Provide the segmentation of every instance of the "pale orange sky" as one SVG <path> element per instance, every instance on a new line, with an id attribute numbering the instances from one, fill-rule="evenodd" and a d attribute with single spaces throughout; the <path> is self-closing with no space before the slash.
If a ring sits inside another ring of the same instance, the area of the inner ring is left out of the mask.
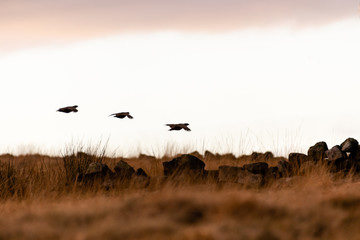
<path id="1" fill-rule="evenodd" d="M 0 0 L 0 77 L 1 83 L 0 106 L 3 112 L 0 127 L 0 152 L 16 152 L 17 147 L 29 144 L 56 154 L 70 141 L 86 142 L 109 138 L 109 149 L 121 155 L 141 152 L 158 154 L 166 150 L 166 146 L 196 150 L 230 151 L 236 153 L 270 150 L 277 154 L 286 154 L 292 150 L 306 152 L 308 147 L 319 141 L 327 141 L 330 147 L 349 137 L 360 139 L 360 114 L 355 110 L 360 86 L 358 66 L 360 51 L 360 22 L 357 0 L 314 0 L 294 1 L 276 0 L 170 1 L 150 0 L 144 1 L 46 0 Z M 164 124 L 190 122 L 191 132 L 169 132 Z M 135 118 L 122 120 L 110 118 L 110 114 L 128 110 Z M 79 112 L 75 114 L 61 114 L 55 109 L 78 104 Z"/>
<path id="2" fill-rule="evenodd" d="M 228 0 L 217 1 L 213 0 L 203 0 L 197 1 L 189 0 L 175 1 L 153 0 L 131 0 L 123 1 L 107 0 L 103 1 L 91 0 L 80 0 L 76 1 L 64 0 L 47 1 L 43 0 L 14 0 L 0 2 L 0 46 L 2 50 L 39 44 L 58 43 L 82 39 L 112 35 L 127 32 L 141 32 L 162 31 L 207 32 L 230 31 L 248 28 L 260 28 L 284 25 L 296 28 L 312 27 L 331 23 L 340 20 L 357 16 L 358 12 L 358 4 L 356 0 L 303 0 L 299 1 L 277 0 L 254 0 L 250 1 Z"/>

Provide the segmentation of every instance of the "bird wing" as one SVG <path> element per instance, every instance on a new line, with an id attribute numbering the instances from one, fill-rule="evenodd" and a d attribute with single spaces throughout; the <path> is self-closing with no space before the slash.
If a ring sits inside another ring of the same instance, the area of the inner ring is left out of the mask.
<path id="1" fill-rule="evenodd" d="M 77 107 L 78 106 L 70 106 L 72 107 L 67 107 L 67 109 L 71 111 L 78 112 Z"/>
<path id="2" fill-rule="evenodd" d="M 183 125 L 182 128 L 187 131 L 191 131 L 192 130 L 185 125 Z"/>

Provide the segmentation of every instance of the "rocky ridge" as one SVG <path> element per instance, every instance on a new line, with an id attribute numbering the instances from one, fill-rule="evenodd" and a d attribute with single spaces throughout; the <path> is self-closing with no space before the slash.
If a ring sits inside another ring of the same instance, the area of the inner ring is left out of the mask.
<path id="1" fill-rule="evenodd" d="M 134 184 L 140 187 L 147 187 L 152 180 L 164 182 L 177 182 L 205 183 L 208 181 L 216 182 L 220 185 L 225 184 L 238 184 L 243 186 L 256 187 L 260 187 L 278 179 L 299 176 L 302 174 L 304 169 L 324 165 L 328 167 L 331 173 L 340 173 L 345 175 L 351 173 L 360 174 L 360 147 L 358 141 L 353 138 L 348 138 L 339 145 L 336 145 L 329 149 L 325 142 L 319 142 L 309 148 L 307 154 L 293 152 L 289 154 L 288 158 L 279 160 L 275 166 L 269 166 L 268 161 L 275 158 L 271 152 L 261 153 L 254 153 L 250 155 L 252 163 L 244 164 L 242 167 L 238 166 L 220 165 L 217 170 L 206 170 L 204 161 L 199 158 L 203 157 L 198 153 L 190 154 L 185 154 L 168 161 L 163 162 L 163 177 L 150 177 L 144 170 L 140 168 L 136 170 L 125 161 L 121 160 L 117 163 L 113 172 L 106 164 L 95 162 L 90 163 L 86 172 L 78 177 L 77 181 L 82 184 L 88 185 L 98 181 L 102 182 L 107 188 L 113 187 L 115 181 L 125 184 Z M 219 156 L 206 151 L 204 157 L 219 158 Z M 234 158 L 233 155 L 228 158 Z"/>

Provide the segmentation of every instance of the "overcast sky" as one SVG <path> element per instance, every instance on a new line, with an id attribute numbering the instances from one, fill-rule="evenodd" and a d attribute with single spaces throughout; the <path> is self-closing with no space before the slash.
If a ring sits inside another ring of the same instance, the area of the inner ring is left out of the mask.
<path id="1" fill-rule="evenodd" d="M 0 152 L 42 151 L 58 154 L 70 142 L 92 143 L 109 139 L 109 150 L 118 155 L 123 155 L 140 152 L 161 155 L 165 149 L 229 151 L 239 154 L 245 152 L 271 150 L 278 154 L 286 154 L 290 151 L 304 151 L 317 141 L 324 140 L 331 146 L 339 143 L 350 136 L 360 139 L 360 115 L 356 109 L 359 85 L 360 25 L 358 2 L 353 0 L 284 1 L 280 0 L 226 1 L 162 1 L 158 0 L 138 1 L 75 1 L 16 0 L 0 2 L 0 79 L 2 83 L 0 101 L 2 111 Z M 192 132 L 168 132 L 165 123 L 189 122 Z M 64 114 L 56 112 L 58 107 L 79 104 L 79 113 Z M 130 111 L 134 119 L 115 119 L 107 116 L 113 112 Z"/>
<path id="2" fill-rule="evenodd" d="M 92 0 L 80 0 L 76 1 L 64 0 L 47 1 L 43 0 L 13 0 L 0 2 L 0 45 L 2 49 L 12 46 L 16 47 L 38 43 L 61 42 L 79 39 L 98 37 L 127 32 L 147 32 L 172 30 L 190 32 L 213 32 L 230 31 L 249 28 L 264 28 L 278 26 L 288 26 L 296 28 L 311 28 L 358 16 L 358 0 L 300 0 L 296 1 L 280 0 L 254 0 L 250 1 L 242 0 L 199 0 L 195 1 L 189 0 L 176 1 L 156 0 L 132 0 L 126 1 L 106 0 L 102 1 Z"/>

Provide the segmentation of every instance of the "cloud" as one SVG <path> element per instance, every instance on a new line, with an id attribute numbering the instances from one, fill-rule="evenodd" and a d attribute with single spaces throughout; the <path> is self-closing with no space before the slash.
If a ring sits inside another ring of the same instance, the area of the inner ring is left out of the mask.
<path id="1" fill-rule="evenodd" d="M 13 0 L 0 2 L 0 46 L 9 48 L 21 45 L 31 45 L 36 43 L 59 42 L 130 32 L 143 32 L 169 30 L 192 32 L 210 32 L 229 31 L 247 28 L 265 28 L 283 25 L 290 25 L 297 28 L 314 27 L 358 15 L 358 6 L 355 0 L 223 0 L 113 0 L 79 0 L 75 1 L 69 0 Z"/>

